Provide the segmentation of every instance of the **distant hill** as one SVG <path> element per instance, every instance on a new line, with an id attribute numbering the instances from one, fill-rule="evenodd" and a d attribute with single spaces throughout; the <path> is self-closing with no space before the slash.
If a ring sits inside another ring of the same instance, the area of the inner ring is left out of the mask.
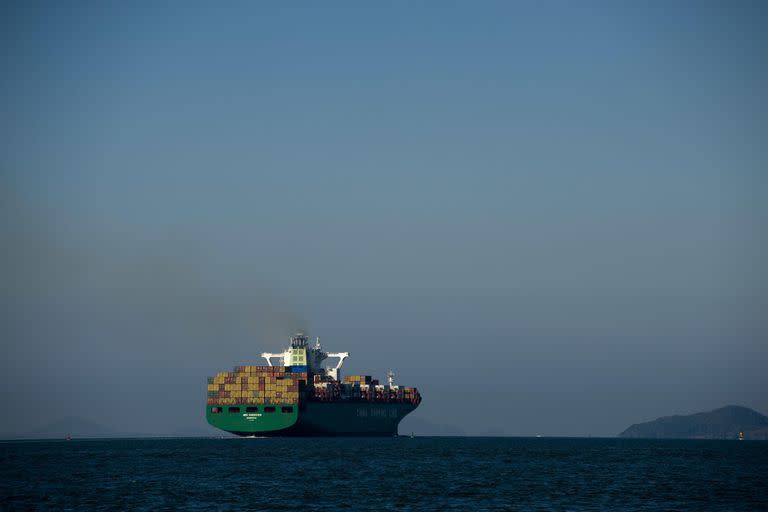
<path id="1" fill-rule="evenodd" d="M 172 431 L 163 431 L 150 433 L 146 432 L 116 430 L 86 418 L 78 417 L 66 417 L 33 430 L 22 432 L 0 432 L 0 440 L 29 440 L 52 439 L 63 439 L 69 436 L 74 439 L 127 438 L 174 437 L 235 437 L 235 436 L 209 426 L 204 420 L 201 424 L 185 426 Z"/>
<path id="2" fill-rule="evenodd" d="M 173 437 L 238 437 L 233 434 L 212 427 L 208 425 L 200 426 L 191 426 L 179 428 L 173 431 L 171 435 Z"/>
<path id="3" fill-rule="evenodd" d="M 126 437 L 146 437 L 147 433 L 135 432 L 117 432 L 110 428 L 86 418 L 74 417 L 68 417 L 46 425 L 36 430 L 19 435 L 10 436 L 14 438 L 35 439 L 62 439 L 69 435 L 73 438 L 103 438 Z"/>
<path id="4" fill-rule="evenodd" d="M 729 405 L 712 411 L 683 416 L 678 415 L 662 417 L 649 422 L 634 424 L 621 433 L 618 437 L 627 438 L 727 439 L 737 439 L 740 432 L 744 432 L 744 439 L 751 439 L 768 440 L 768 417 L 749 408 L 741 406 Z"/>

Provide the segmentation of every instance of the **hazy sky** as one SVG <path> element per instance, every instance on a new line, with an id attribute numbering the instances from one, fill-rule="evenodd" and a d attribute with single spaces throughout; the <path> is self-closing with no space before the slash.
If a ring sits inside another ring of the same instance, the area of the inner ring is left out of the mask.
<path id="1" fill-rule="evenodd" d="M 70 417 L 92 420 L 120 432 L 179 433 L 203 430 L 205 377 L 284 347 L 294 328 L 319 336 L 327 349 L 351 351 L 345 370 L 381 376 L 392 366 L 401 383 L 420 387 L 425 401 L 400 429 L 452 426 L 470 434 L 614 435 L 633 422 L 741 403 L 768 414 L 768 178 L 768 10 L 763 2 L 536 2 L 266 4 L 228 2 L 225 6 L 140 2 L 4 2 L 0 10 L 0 302 L 0 436 L 20 435 Z"/>

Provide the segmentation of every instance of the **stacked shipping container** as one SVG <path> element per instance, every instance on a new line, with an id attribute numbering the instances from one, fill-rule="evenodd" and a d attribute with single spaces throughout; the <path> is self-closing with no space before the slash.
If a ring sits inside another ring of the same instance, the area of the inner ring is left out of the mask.
<path id="1" fill-rule="evenodd" d="M 207 403 L 212 405 L 265 404 L 298 404 L 304 391 L 308 376 L 307 368 L 302 366 L 235 366 L 231 372 L 220 372 L 214 377 L 208 377 L 207 396 Z M 408 403 L 419 405 L 421 398 L 416 388 L 383 386 L 370 376 L 362 375 L 352 375 L 344 377 L 343 383 L 323 375 L 313 375 L 313 391 L 310 398 L 316 401 L 330 402 L 341 401 L 352 401 Z"/>
<path id="2" fill-rule="evenodd" d="M 353 384 L 357 383 L 364 384 L 371 384 L 373 378 L 369 375 L 349 375 L 344 377 L 343 382 L 349 384 Z"/>
<path id="3" fill-rule="evenodd" d="M 421 399 L 420 394 L 416 388 L 408 387 L 393 387 L 381 385 L 369 376 L 346 376 L 343 384 L 336 381 L 323 379 L 315 375 L 314 384 L 314 399 L 320 401 L 359 401 L 391 403 L 411 403 L 417 406 Z"/>
<path id="4" fill-rule="evenodd" d="M 300 395 L 307 381 L 307 373 L 306 368 L 293 367 L 251 366 L 235 366 L 231 372 L 220 372 L 214 377 L 208 378 L 208 404 L 298 404 Z"/>
<path id="5" fill-rule="evenodd" d="M 313 398 L 318 401 L 328 402 L 337 401 L 341 398 L 341 386 L 338 381 L 330 380 L 331 381 L 315 382 Z"/>

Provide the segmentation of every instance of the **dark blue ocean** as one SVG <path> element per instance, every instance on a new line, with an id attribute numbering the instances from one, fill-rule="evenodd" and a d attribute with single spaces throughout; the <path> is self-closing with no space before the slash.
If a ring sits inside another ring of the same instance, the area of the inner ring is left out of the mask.
<path id="1" fill-rule="evenodd" d="M 5 510 L 304 510 L 308 511 L 351 510 L 358 511 L 415 510 L 768 510 L 768 442 L 631 440 L 611 439 L 458 438 L 399 438 L 215 439 L 151 439 L 0 442 L 0 509 Z"/>

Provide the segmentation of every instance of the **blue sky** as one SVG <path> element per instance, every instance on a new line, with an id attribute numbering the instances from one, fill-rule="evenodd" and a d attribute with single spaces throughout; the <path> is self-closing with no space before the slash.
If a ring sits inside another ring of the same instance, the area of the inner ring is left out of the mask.
<path id="1" fill-rule="evenodd" d="M 253 4 L 49 3 L 3 5 L 0 140 L 6 242 L 2 387 L 6 389 L 37 365 L 47 368 L 50 382 L 2 400 L 13 407 L 44 398 L 52 382 L 60 391 L 54 415 L 76 410 L 93 373 L 114 384 L 108 395 L 139 407 L 144 391 L 131 376 L 148 375 L 172 397 L 197 385 L 198 378 L 281 347 L 296 326 L 322 337 L 329 348 L 351 350 L 350 368 L 382 374 L 390 365 L 425 393 L 420 419 L 474 433 L 612 435 L 632 422 L 739 402 L 768 413 L 766 398 L 766 235 L 766 8 L 758 2 L 544 3 Z M 127 413 L 119 424 L 166 432 L 201 419 L 194 397 L 181 415 L 144 424 Z M 476 424 L 454 415 L 453 395 L 497 406 L 503 411 Z M 24 431 L 40 413 L 28 410 L 28 422 L 8 418 L 0 432 Z"/>

